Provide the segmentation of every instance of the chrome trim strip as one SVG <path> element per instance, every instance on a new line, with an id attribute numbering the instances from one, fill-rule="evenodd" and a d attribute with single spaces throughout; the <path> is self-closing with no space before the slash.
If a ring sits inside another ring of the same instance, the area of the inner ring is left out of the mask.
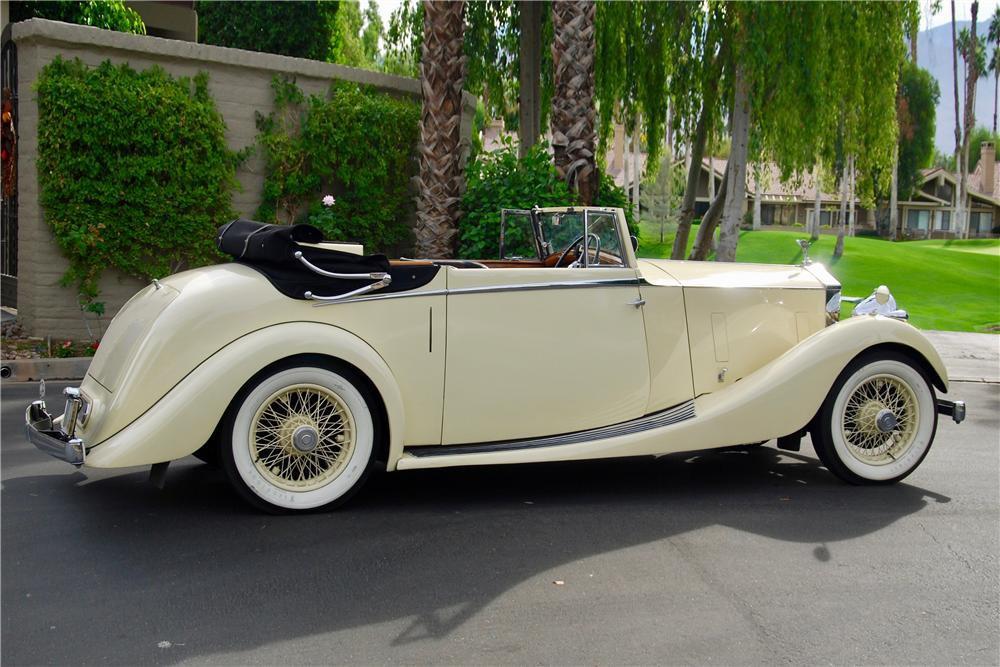
<path id="1" fill-rule="evenodd" d="M 340 301 L 348 299 L 353 296 L 364 294 L 383 288 L 389 285 L 391 281 L 391 278 L 387 273 L 382 279 L 376 282 L 339 295 L 325 296 L 317 295 L 310 291 L 306 291 L 303 295 L 306 300 L 315 300 L 328 303 Z"/>
<path id="2" fill-rule="evenodd" d="M 454 445 L 430 445 L 405 448 L 404 452 L 417 457 L 428 457 L 458 454 L 470 454 L 540 448 L 584 443 L 639 433 L 672 425 L 695 417 L 695 408 L 693 399 L 676 406 L 629 421 L 603 427 L 560 435 L 520 440 Z"/>
<path id="3" fill-rule="evenodd" d="M 580 289 L 602 287 L 629 286 L 639 286 L 643 283 L 637 278 L 579 281 L 569 281 L 538 283 L 443 289 L 434 290 L 399 292 L 339 301 L 339 303 L 351 303 L 409 297 L 491 293 L 519 291 L 527 291 L 569 289 Z M 314 306 L 324 306 L 334 302 L 315 303 Z"/>
<path id="4" fill-rule="evenodd" d="M 450 294 L 463 294 L 486 293 L 516 291 L 529 291 L 559 289 L 573 289 L 614 286 L 638 286 L 639 282 L 636 278 L 596 280 L 588 281 L 565 281 L 542 283 L 533 283 L 514 285 L 506 285 L 460 288 L 445 290 Z"/>
<path id="5" fill-rule="evenodd" d="M 303 256 L 302 251 L 296 251 L 293 256 L 301 262 L 306 268 L 315 273 L 323 276 L 337 279 L 352 280 L 363 280 L 367 279 L 376 280 L 382 280 L 387 284 L 392 281 L 388 273 L 384 272 L 358 273 L 337 273 L 327 271 L 313 264 Z"/>

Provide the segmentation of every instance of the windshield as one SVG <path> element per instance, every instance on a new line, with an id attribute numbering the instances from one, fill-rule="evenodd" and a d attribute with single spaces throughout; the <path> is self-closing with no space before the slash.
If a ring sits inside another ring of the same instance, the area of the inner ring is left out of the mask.
<path id="1" fill-rule="evenodd" d="M 543 250 L 547 256 L 567 252 L 580 254 L 579 261 L 584 264 L 583 244 L 586 240 L 586 265 L 623 266 L 624 264 L 616 217 L 613 212 L 592 211 L 552 212 L 538 212 L 537 217 Z"/>

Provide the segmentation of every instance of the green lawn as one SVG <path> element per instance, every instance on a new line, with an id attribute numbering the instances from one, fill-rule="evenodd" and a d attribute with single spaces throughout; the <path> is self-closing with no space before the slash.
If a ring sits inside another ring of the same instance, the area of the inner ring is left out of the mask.
<path id="1" fill-rule="evenodd" d="M 909 312 L 913 324 L 921 328 L 962 331 L 1000 331 L 1000 239 L 984 239 L 949 241 L 938 240 L 895 243 L 868 237 L 846 237 L 844 256 L 835 262 L 831 260 L 836 237 L 824 234 L 811 248 L 812 259 L 822 263 L 843 283 L 843 294 L 850 296 L 866 296 L 880 284 L 887 284 L 900 306 Z M 795 239 L 808 237 L 805 232 L 758 231 L 741 233 L 736 260 L 746 262 L 796 264 L 802 259 Z M 668 257 L 672 246 L 673 231 L 666 235 L 664 244 L 659 244 L 659 227 L 651 224 L 642 223 L 639 253 L 640 257 Z M 847 316 L 851 307 L 848 303 L 842 313 Z"/>

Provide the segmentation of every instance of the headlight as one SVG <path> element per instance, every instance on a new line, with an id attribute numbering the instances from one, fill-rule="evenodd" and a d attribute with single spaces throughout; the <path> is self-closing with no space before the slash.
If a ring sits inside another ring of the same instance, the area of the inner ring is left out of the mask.
<path id="1" fill-rule="evenodd" d="M 825 309 L 827 317 L 827 326 L 839 321 L 840 317 L 841 303 L 841 286 L 827 287 L 826 292 L 826 304 Z"/>

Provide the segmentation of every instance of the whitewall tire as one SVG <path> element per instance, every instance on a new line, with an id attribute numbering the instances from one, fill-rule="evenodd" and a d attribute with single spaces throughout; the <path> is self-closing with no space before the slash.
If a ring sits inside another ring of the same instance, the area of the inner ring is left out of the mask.
<path id="1" fill-rule="evenodd" d="M 854 361 L 838 378 L 820 411 L 813 433 L 814 444 L 821 461 L 837 476 L 852 484 L 886 484 L 902 480 L 919 465 L 930 450 L 937 426 L 936 398 L 930 383 L 917 367 L 903 355 L 888 352 L 865 355 Z"/>
<path id="2" fill-rule="evenodd" d="M 276 512 L 317 509 L 344 502 L 359 489 L 369 474 L 376 451 L 376 421 L 369 392 L 354 374 L 346 370 L 303 365 L 280 369 L 248 386 L 234 402 L 223 430 L 222 461 L 230 480 L 241 495 L 257 507 Z"/>

